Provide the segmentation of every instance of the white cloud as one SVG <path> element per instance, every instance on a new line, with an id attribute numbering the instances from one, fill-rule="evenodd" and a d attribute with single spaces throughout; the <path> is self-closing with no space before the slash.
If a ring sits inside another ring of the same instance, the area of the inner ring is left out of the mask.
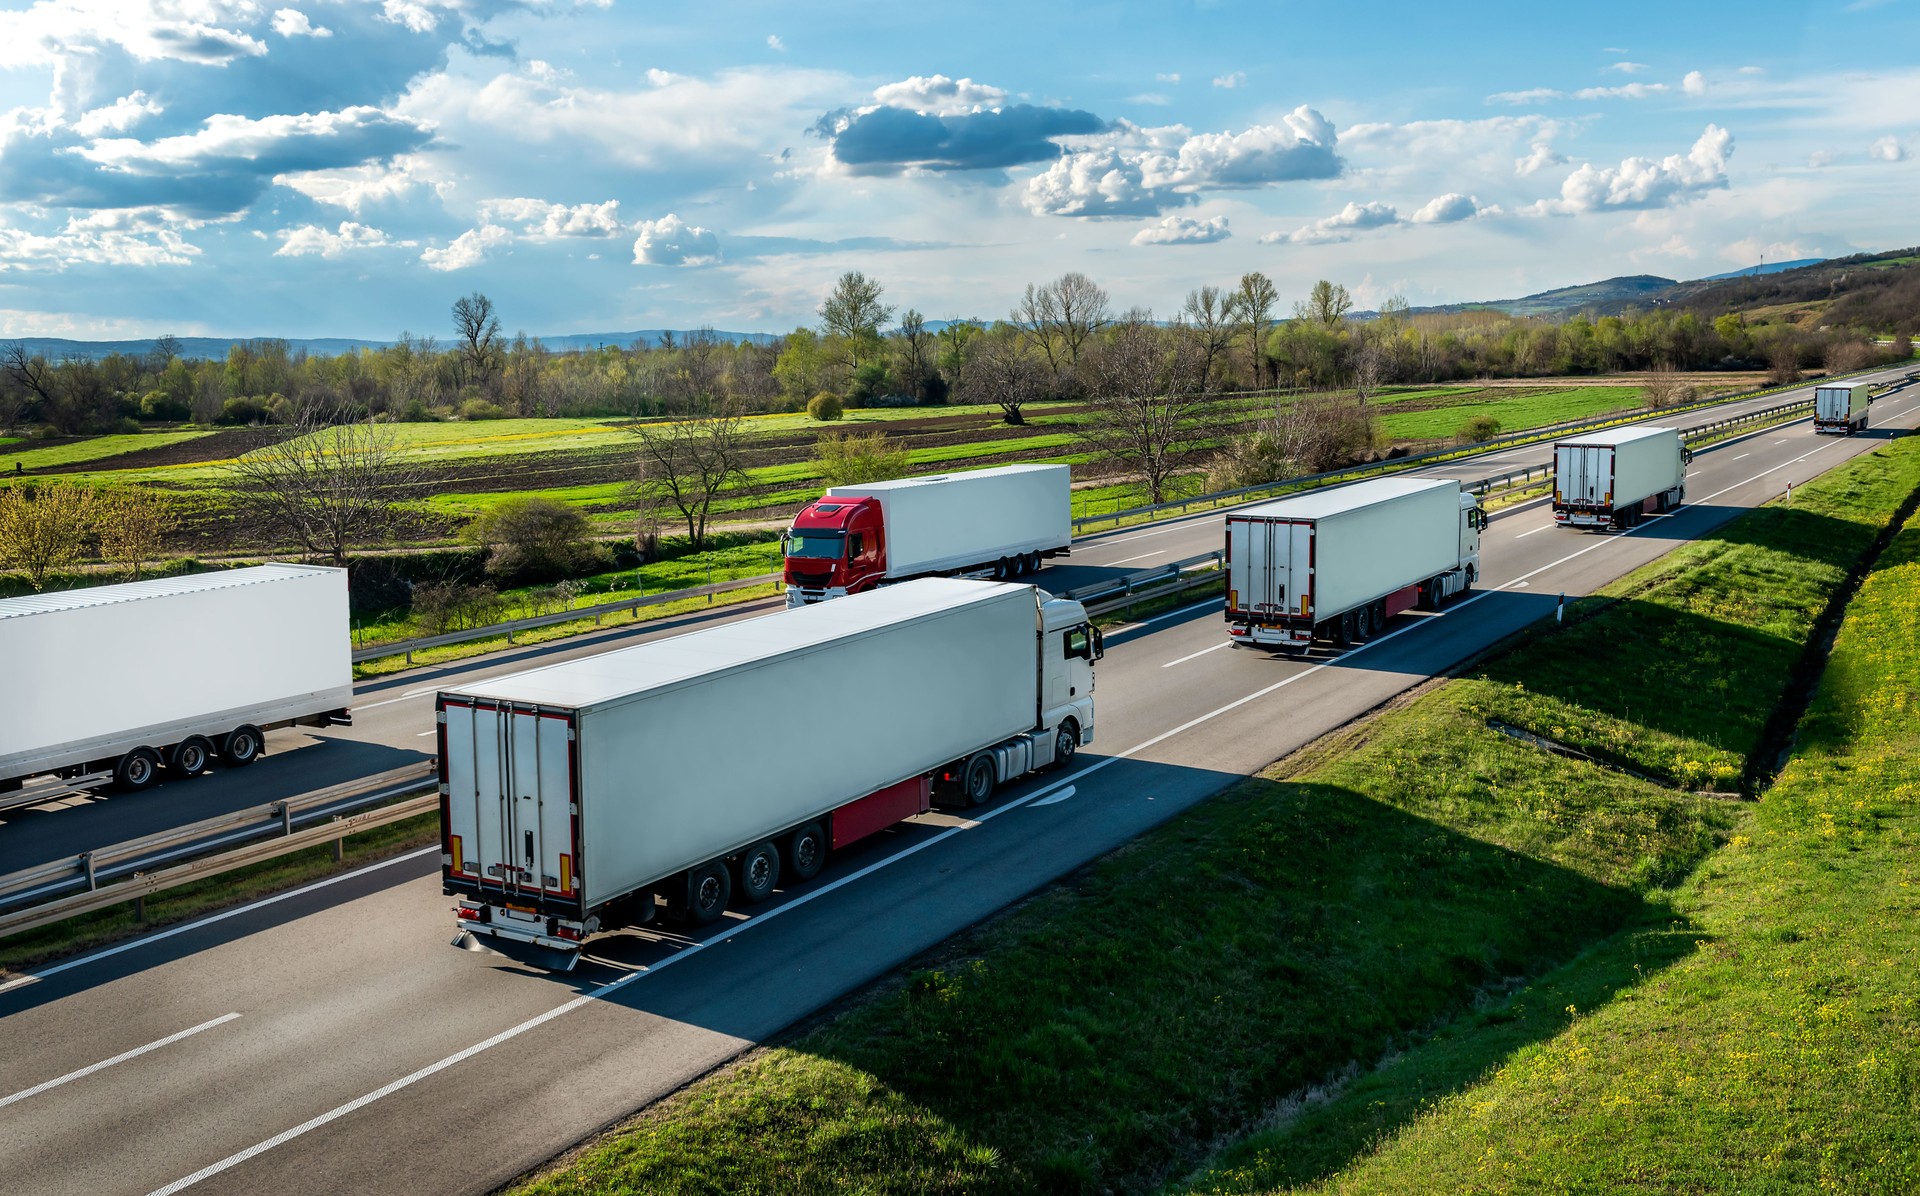
<path id="1" fill-rule="evenodd" d="M 307 15 L 299 10 L 285 8 L 275 11 L 272 20 L 272 28 L 283 37 L 289 38 L 300 36 L 323 38 L 332 36 L 332 32 L 329 28 L 312 25 Z"/>
<path id="2" fill-rule="evenodd" d="M 1195 193 L 1212 189 L 1253 187 L 1276 182 L 1336 177 L 1344 166 L 1336 152 L 1338 138 L 1333 122 L 1303 104 L 1274 124 L 1253 126 L 1239 133 L 1192 134 L 1184 125 L 1144 128 L 1122 122 L 1114 133 L 1078 141 L 1094 147 L 1066 153 L 1028 181 L 1023 201 L 1034 214 L 1076 216 L 1156 215 L 1167 207 L 1187 203 Z"/>
<path id="3" fill-rule="evenodd" d="M 83 113 L 73 124 L 74 130 L 84 137 L 95 138 L 109 132 L 123 132 L 148 116 L 162 113 L 164 109 L 160 104 L 150 99 L 144 91 L 135 91 L 109 104 Z"/>
<path id="4" fill-rule="evenodd" d="M 1749 237 L 1722 246 L 1718 254 L 1724 261 L 1742 268 L 1770 261 L 1776 262 L 1799 260 L 1824 256 L 1826 251 L 1818 247 L 1817 243 L 1810 244 L 1799 241 L 1769 241 L 1759 237 Z"/>
<path id="5" fill-rule="evenodd" d="M 1154 106 L 1167 106 L 1170 102 L 1169 97 L 1156 93 L 1141 93 L 1126 97 L 1126 102 L 1130 103 L 1143 104 Z"/>
<path id="6" fill-rule="evenodd" d="M 438 17 L 431 6 L 418 0 L 383 0 L 383 19 L 390 23 L 399 25 L 414 33 L 429 33 L 438 25 Z"/>
<path id="7" fill-rule="evenodd" d="M 1635 74 L 1644 72 L 1649 69 L 1647 64 L 1629 61 L 1619 61 L 1610 65 L 1607 69 L 1626 74 Z"/>
<path id="8" fill-rule="evenodd" d="M 478 265 L 485 261 L 489 250 L 509 243 L 513 237 L 509 231 L 498 226 L 484 225 L 463 233 L 444 248 L 426 248 L 419 258 L 432 269 L 445 272 L 458 270 Z"/>
<path id="9" fill-rule="evenodd" d="M 142 63 L 166 60 L 221 66 L 239 58 L 263 55 L 268 51 L 263 42 L 234 26 L 257 21 L 260 9 L 250 0 L 149 0 L 143 3 L 115 3 L 108 0 L 40 0 L 28 7 L 0 14 L 0 43 L 8 47 L 8 66 L 52 66 L 58 73 L 82 62 L 92 65 L 102 49 L 115 46 Z"/>
<path id="10" fill-rule="evenodd" d="M 1536 88 L 1524 90 L 1493 93 L 1485 98 L 1488 103 L 1502 103 L 1516 105 L 1526 105 L 1548 100 L 1564 98 L 1565 93 L 1559 90 L 1550 88 Z"/>
<path id="11" fill-rule="evenodd" d="M 1895 136 L 1887 135 L 1873 142 L 1868 150 L 1869 157 L 1883 162 L 1898 162 L 1908 158 L 1908 151 L 1902 142 Z"/>
<path id="12" fill-rule="evenodd" d="M 74 218 L 60 231 L 46 235 L 9 227 L 0 227 L 0 272 L 13 269 L 62 271 L 74 264 L 90 264 L 128 267 L 185 266 L 202 251 L 169 228 L 134 230 L 88 224 L 83 218 Z"/>
<path id="13" fill-rule="evenodd" d="M 1589 87 L 1573 92 L 1573 98 L 1583 100 L 1606 99 L 1644 99 L 1670 90 L 1666 84 L 1658 83 L 1650 84 L 1636 82 L 1613 87 Z"/>
<path id="14" fill-rule="evenodd" d="M 954 115 L 1001 107 L 1009 97 L 1004 89 L 976 82 L 969 78 L 953 79 L 940 74 L 929 76 L 915 76 L 874 89 L 874 98 L 882 105 L 940 115 Z"/>
<path id="15" fill-rule="evenodd" d="M 779 36 L 775 34 L 769 34 L 766 39 L 766 44 L 769 49 L 779 53 L 786 53 L 787 47 Z"/>
<path id="16" fill-rule="evenodd" d="M 1738 68 L 1738 72 L 1743 75 L 1760 75 L 1765 73 L 1765 68 L 1755 65 L 1747 65 Z"/>
<path id="17" fill-rule="evenodd" d="M 618 200 L 570 205 L 529 198 L 502 198 L 483 201 L 478 207 L 481 224 L 519 223 L 524 236 L 537 240 L 583 237 L 612 237 L 624 231 L 624 226 L 618 217 Z"/>
<path id="18" fill-rule="evenodd" d="M 413 141 L 426 131 L 421 125 L 370 106 L 358 106 L 330 112 L 273 115 L 258 120 L 229 114 L 210 115 L 200 131 L 146 142 L 125 138 L 99 140 L 74 152 L 101 165 L 118 170 L 161 173 L 237 160 L 259 165 L 284 159 L 296 161 L 313 152 L 313 147 L 326 143 L 365 145 L 376 152 L 386 133 L 400 133 Z"/>
<path id="19" fill-rule="evenodd" d="M 1269 234 L 1260 239 L 1264 242 L 1271 243 L 1283 241 L 1293 243 L 1319 244 L 1338 243 L 1350 240 L 1353 232 L 1400 223 L 1398 212 L 1393 206 L 1376 201 L 1360 204 L 1350 201 L 1337 213 L 1300 228 L 1289 234 Z"/>
<path id="20" fill-rule="evenodd" d="M 1657 162 L 1641 157 L 1626 158 L 1616 167 L 1597 167 L 1589 163 L 1578 168 L 1563 182 L 1560 199 L 1542 201 L 1529 209 L 1536 214 L 1571 214 L 1604 210 L 1633 210 L 1655 208 L 1684 200 L 1705 191 L 1723 188 L 1727 185 L 1726 166 L 1735 146 L 1732 133 L 1711 123 L 1686 155 L 1671 155 Z"/>
<path id="21" fill-rule="evenodd" d="M 327 170 L 283 173 L 272 178 L 275 184 L 289 187 L 315 201 L 343 208 L 357 216 L 365 206 L 399 198 L 418 188 L 431 188 L 444 199 L 453 189 L 451 180 L 433 181 L 426 159 L 418 155 L 401 155 L 384 164 L 372 164 Z"/>
<path id="22" fill-rule="evenodd" d="M 354 222 L 342 221 L 334 232 L 312 223 L 284 230 L 278 234 L 282 241 L 274 256 L 288 257 L 317 256 L 330 260 L 337 259 L 350 251 L 392 247 L 413 247 L 415 242 L 393 240 L 382 230 Z"/>
<path id="23" fill-rule="evenodd" d="M 1181 75 L 1177 72 L 1156 74 L 1156 80 L 1159 82 L 1177 85 L 1181 82 Z"/>
<path id="24" fill-rule="evenodd" d="M 1683 92 L 1690 97 L 1696 97 L 1704 96 L 1708 90 L 1708 84 L 1702 72 L 1695 70 L 1687 73 L 1684 77 L 1681 84 Z"/>
<path id="25" fill-rule="evenodd" d="M 1178 215 L 1170 215 L 1138 232 L 1131 240 L 1131 244 L 1138 246 L 1212 243 L 1227 239 L 1231 236 L 1228 218 L 1221 215 L 1205 221 Z"/>
<path id="26" fill-rule="evenodd" d="M 1812 169 L 1821 169 L 1832 164 L 1835 159 L 1835 154 L 1828 150 L 1816 150 L 1808 156 L 1808 166 Z"/>
<path id="27" fill-rule="evenodd" d="M 1436 197 L 1415 211 L 1410 218 L 1411 223 L 1421 224 L 1440 223 L 1454 223 L 1482 216 L 1498 214 L 1498 206 L 1482 206 L 1476 197 L 1455 192 Z"/>
<path id="28" fill-rule="evenodd" d="M 688 224 L 675 214 L 671 213 L 657 220 L 640 222 L 636 227 L 639 235 L 634 244 L 634 264 L 678 266 L 697 266 L 711 264 L 720 260 L 718 237 L 708 229 Z"/>
<path id="29" fill-rule="evenodd" d="M 1231 90 L 1236 89 L 1244 83 L 1246 77 L 1244 71 L 1237 71 L 1214 77 L 1211 84 L 1217 88 Z"/>
<path id="30" fill-rule="evenodd" d="M 1515 160 L 1515 172 L 1517 176 L 1525 177 L 1547 168 L 1564 164 L 1568 160 L 1545 141 L 1532 143 L 1528 156 Z"/>

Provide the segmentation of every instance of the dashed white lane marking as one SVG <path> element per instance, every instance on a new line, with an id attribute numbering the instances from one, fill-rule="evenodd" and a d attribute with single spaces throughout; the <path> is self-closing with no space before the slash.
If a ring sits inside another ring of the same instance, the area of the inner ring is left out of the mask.
<path id="1" fill-rule="evenodd" d="M 4 1107 L 167 1046 L 240 1017 L 239 1013 L 231 1012 L 219 1017 L 58 1077 L 0 1099 L 0 1107 Z"/>

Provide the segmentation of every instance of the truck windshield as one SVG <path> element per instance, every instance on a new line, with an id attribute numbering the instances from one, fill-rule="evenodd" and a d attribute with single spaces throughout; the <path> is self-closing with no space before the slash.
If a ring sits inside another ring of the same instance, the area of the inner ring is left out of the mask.
<path id="1" fill-rule="evenodd" d="M 845 533 L 840 531 L 801 529 L 792 529 L 787 536 L 786 555 L 790 557 L 825 559 L 840 559 L 843 555 Z"/>

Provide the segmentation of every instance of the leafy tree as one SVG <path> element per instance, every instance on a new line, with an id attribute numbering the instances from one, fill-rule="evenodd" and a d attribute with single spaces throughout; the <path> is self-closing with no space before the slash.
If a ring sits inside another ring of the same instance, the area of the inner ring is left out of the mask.
<path id="1" fill-rule="evenodd" d="M 1274 315 L 1279 299 L 1276 285 L 1263 273 L 1256 271 L 1243 274 L 1238 288 L 1231 297 L 1232 313 L 1246 342 L 1254 384 L 1259 385 L 1267 372 L 1265 351 L 1269 332 L 1274 322 Z"/>
<path id="2" fill-rule="evenodd" d="M 848 271 L 841 276 L 818 310 L 826 331 L 844 341 L 851 368 L 857 370 L 865 356 L 869 356 L 881 342 L 880 330 L 892 316 L 894 308 L 880 301 L 885 288 L 877 281 L 870 279 L 859 271 Z"/>
<path id="3" fill-rule="evenodd" d="M 827 432 L 817 440 L 813 455 L 828 485 L 854 485 L 895 479 L 907 475 L 911 469 L 911 453 L 880 431 L 857 433 L 850 430 Z"/>
<path id="4" fill-rule="evenodd" d="M 178 524 L 164 497 L 155 491 L 137 486 L 124 486 L 102 493 L 96 500 L 96 523 L 101 554 L 105 559 L 126 567 L 133 580 L 138 580 L 146 562 L 160 555 L 168 535 Z"/>
<path id="5" fill-rule="evenodd" d="M 486 573 L 505 584 L 569 576 L 596 565 L 604 555 L 591 537 L 588 520 L 578 509 L 542 496 L 520 495 L 505 499 L 473 519 L 465 530 L 465 539 L 488 550 Z"/>
<path id="6" fill-rule="evenodd" d="M 1322 279 L 1314 284 L 1307 299 L 1295 305 L 1294 319 L 1315 324 L 1329 331 L 1340 329 L 1353 305 L 1352 297 L 1344 286 Z"/>
<path id="7" fill-rule="evenodd" d="M 48 573 L 78 561 L 97 518 L 97 501 L 93 490 L 68 483 L 33 486 L 15 486 L 0 491 L 0 567 L 21 570 L 36 591 L 44 589 Z"/>

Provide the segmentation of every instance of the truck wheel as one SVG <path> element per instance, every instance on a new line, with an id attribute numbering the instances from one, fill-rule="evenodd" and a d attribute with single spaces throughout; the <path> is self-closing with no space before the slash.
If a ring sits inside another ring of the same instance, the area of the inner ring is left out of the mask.
<path id="1" fill-rule="evenodd" d="M 740 856 L 738 865 L 739 877 L 738 888 L 742 901 L 749 904 L 761 902 L 771 896 L 779 880 L 780 860 L 777 847 L 771 841 L 764 841 L 749 848 Z"/>
<path id="2" fill-rule="evenodd" d="M 151 786 L 156 780 L 161 758 L 152 748 L 139 747 L 126 752 L 116 764 L 113 771 L 114 786 L 124 792 L 139 792 Z"/>
<path id="3" fill-rule="evenodd" d="M 1025 555 L 1025 571 L 1030 575 L 1039 571 L 1043 566 L 1042 553 L 1035 551 Z"/>
<path id="4" fill-rule="evenodd" d="M 190 736 L 174 746 L 167 754 L 167 764 L 170 771 L 184 777 L 197 775 L 208 768 L 213 750 L 211 742 L 203 736 Z"/>
<path id="5" fill-rule="evenodd" d="M 1077 749 L 1080 733 L 1077 723 L 1070 718 L 1060 724 L 1056 731 L 1054 750 L 1053 770 L 1064 770 L 1070 763 Z"/>
<path id="6" fill-rule="evenodd" d="M 788 841 L 786 855 L 787 863 L 795 879 L 801 881 L 810 880 L 820 872 L 824 865 L 828 850 L 828 842 L 823 825 L 815 821 L 794 831 Z"/>
<path id="7" fill-rule="evenodd" d="M 259 758 L 263 745 L 263 734 L 258 728 L 249 724 L 238 727 L 224 737 L 219 747 L 222 764 L 231 768 L 245 767 Z"/>
<path id="8" fill-rule="evenodd" d="M 1011 559 L 1004 557 L 998 559 L 994 566 L 993 577 L 997 580 L 1010 580 L 1014 575 L 1014 565 Z"/>
<path id="9" fill-rule="evenodd" d="M 713 861 L 690 870 L 688 874 L 685 914 L 689 924 L 704 926 L 715 922 L 724 914 L 731 896 L 731 879 L 729 870 L 723 862 Z"/>
<path id="10" fill-rule="evenodd" d="M 971 757 L 963 768 L 962 775 L 961 795 L 965 806 L 970 807 L 980 806 L 991 798 L 997 780 L 994 760 L 990 753 L 982 752 Z"/>
<path id="11" fill-rule="evenodd" d="M 1342 647 L 1350 646 L 1356 638 L 1356 620 L 1353 611 L 1348 611 L 1338 617 L 1333 637 L 1335 644 Z"/>

